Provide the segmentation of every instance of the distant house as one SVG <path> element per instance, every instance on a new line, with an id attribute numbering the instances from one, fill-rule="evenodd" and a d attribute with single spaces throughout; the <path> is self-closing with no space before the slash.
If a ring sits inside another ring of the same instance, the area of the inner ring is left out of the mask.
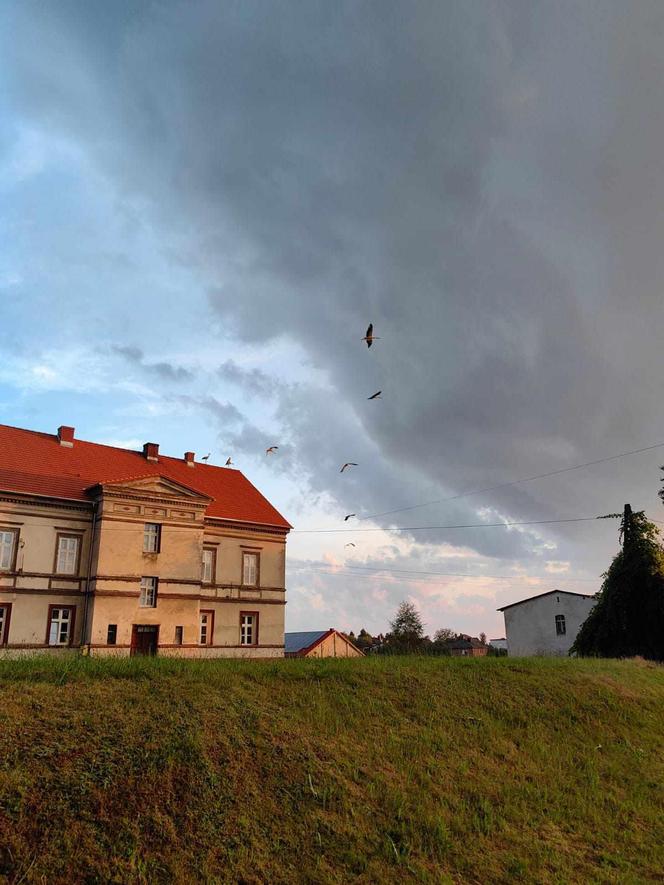
<path id="1" fill-rule="evenodd" d="M 516 602 L 498 609 L 504 614 L 508 654 L 512 656 L 556 655 L 567 655 L 581 626 L 588 616 L 596 601 L 596 596 L 558 590 L 553 590 L 545 593 Z"/>
<path id="2" fill-rule="evenodd" d="M 478 638 L 470 636 L 466 634 L 460 634 L 454 639 L 448 640 L 446 644 L 452 656 L 483 656 L 487 654 L 489 647 Z"/>
<path id="3" fill-rule="evenodd" d="M 345 636 L 333 628 L 322 631 L 310 631 L 285 633 L 285 657 L 356 657 L 363 656 L 363 652 L 358 648 Z"/>

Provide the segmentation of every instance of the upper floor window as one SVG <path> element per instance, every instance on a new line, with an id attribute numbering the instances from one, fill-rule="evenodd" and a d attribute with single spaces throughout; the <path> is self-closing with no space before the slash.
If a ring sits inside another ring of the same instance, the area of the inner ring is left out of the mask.
<path id="1" fill-rule="evenodd" d="M 242 585 L 255 586 L 259 583 L 259 553 L 244 553 L 243 555 L 243 562 Z"/>
<path id="2" fill-rule="evenodd" d="M 144 527 L 143 552 L 150 553 L 156 553 L 160 552 L 161 529 L 161 524 L 151 523 L 146 523 Z"/>
<path id="3" fill-rule="evenodd" d="M 57 574 L 64 574 L 73 575 L 77 573 L 78 569 L 78 560 L 80 537 L 76 535 L 70 535 L 58 534 L 57 539 L 56 566 L 55 570 Z"/>
<path id="4" fill-rule="evenodd" d="M 242 612 L 240 618 L 240 644 L 244 646 L 249 645 L 257 645 L 258 641 L 258 613 L 254 612 Z"/>
<path id="5" fill-rule="evenodd" d="M 566 634 L 566 623 L 564 615 L 556 615 L 555 618 L 556 634 L 561 636 Z"/>
<path id="6" fill-rule="evenodd" d="M 70 645 L 72 640 L 75 611 L 75 606 L 49 606 L 49 621 L 48 644 L 52 646 L 63 646 Z"/>
<path id="7" fill-rule="evenodd" d="M 202 563 L 202 583 L 207 584 L 211 584 L 215 582 L 216 562 L 216 550 L 213 548 L 203 548 Z"/>
<path id="8" fill-rule="evenodd" d="M 0 529 L 0 571 L 11 571 L 14 567 L 16 547 L 16 543 L 18 531 L 14 529 Z"/>
<path id="9" fill-rule="evenodd" d="M 142 607 L 156 607 L 157 601 L 157 577 L 142 577 L 140 583 L 140 592 L 139 605 Z"/>

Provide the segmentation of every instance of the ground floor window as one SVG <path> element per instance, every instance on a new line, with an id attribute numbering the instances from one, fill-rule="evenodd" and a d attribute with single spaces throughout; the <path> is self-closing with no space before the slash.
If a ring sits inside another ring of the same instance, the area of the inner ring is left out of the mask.
<path id="1" fill-rule="evenodd" d="M 9 624 L 11 613 L 11 604 L 2 604 L 0 607 L 0 644 L 7 644 L 9 633 Z"/>
<path id="2" fill-rule="evenodd" d="M 257 645 L 258 641 L 258 612 L 242 612 L 240 616 L 240 645 L 247 646 Z"/>
<path id="3" fill-rule="evenodd" d="M 211 610 L 201 610 L 200 615 L 200 621 L 199 644 L 204 645 L 212 645 L 213 641 L 214 625 L 214 612 Z"/>
<path id="4" fill-rule="evenodd" d="M 140 590 L 139 605 L 142 607 L 156 607 L 157 603 L 157 578 L 144 576 L 140 581 Z"/>
<path id="5" fill-rule="evenodd" d="M 117 641 L 117 624 L 109 624 L 107 631 L 107 645 L 115 645 Z"/>
<path id="6" fill-rule="evenodd" d="M 175 637 L 174 639 L 175 645 L 183 645 L 183 626 L 175 626 Z"/>
<path id="7" fill-rule="evenodd" d="M 555 618 L 556 634 L 561 636 L 566 634 L 566 623 L 564 615 L 556 615 Z"/>
<path id="8" fill-rule="evenodd" d="M 51 646 L 65 646 L 70 645 L 73 637 L 73 629 L 75 614 L 75 606 L 49 606 L 49 625 L 47 639 L 47 643 Z"/>

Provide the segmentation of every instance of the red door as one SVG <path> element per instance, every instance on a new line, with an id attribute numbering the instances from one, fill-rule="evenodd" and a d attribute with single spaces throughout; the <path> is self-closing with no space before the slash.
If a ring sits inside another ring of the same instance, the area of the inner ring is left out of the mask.
<path id="1" fill-rule="evenodd" d="M 131 655 L 148 655 L 153 656 L 157 654 L 159 626 L 151 625 L 138 625 L 134 624 L 132 630 Z"/>

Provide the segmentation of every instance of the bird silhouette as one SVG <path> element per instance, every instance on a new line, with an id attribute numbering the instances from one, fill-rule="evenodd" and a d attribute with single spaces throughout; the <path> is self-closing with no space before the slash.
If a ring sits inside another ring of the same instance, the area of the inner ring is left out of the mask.
<path id="1" fill-rule="evenodd" d="M 347 462 L 340 468 L 340 473 L 343 473 L 346 469 L 354 466 L 358 466 L 358 464 L 354 462 Z"/>
<path id="2" fill-rule="evenodd" d="M 267 448 L 265 453 L 267 454 L 265 455 L 270 455 L 277 451 L 279 447 L 275 445 L 274 445 Z"/>
<path id="3" fill-rule="evenodd" d="M 201 458 L 201 461 L 206 462 L 207 462 L 211 455 L 211 454 L 209 451 L 206 455 Z"/>
<path id="4" fill-rule="evenodd" d="M 355 543 L 353 542 L 349 542 L 344 545 L 346 547 L 356 547 Z"/>
<path id="5" fill-rule="evenodd" d="M 378 398 L 382 398 L 381 395 L 382 391 L 380 390 L 375 393 L 372 396 L 368 397 L 368 400 L 373 400 Z"/>
<path id="6" fill-rule="evenodd" d="M 348 521 L 350 517 L 354 517 L 357 515 L 354 513 L 349 513 L 351 514 L 347 514 L 344 518 L 344 521 Z"/>
<path id="7" fill-rule="evenodd" d="M 228 457 L 227 461 L 225 462 L 225 466 L 232 466 L 233 463 L 231 457 Z"/>
<path id="8" fill-rule="evenodd" d="M 371 347 L 374 340 L 379 340 L 379 338 L 373 335 L 373 323 L 370 323 L 368 327 L 365 335 L 361 340 L 366 341 L 368 349 Z"/>

